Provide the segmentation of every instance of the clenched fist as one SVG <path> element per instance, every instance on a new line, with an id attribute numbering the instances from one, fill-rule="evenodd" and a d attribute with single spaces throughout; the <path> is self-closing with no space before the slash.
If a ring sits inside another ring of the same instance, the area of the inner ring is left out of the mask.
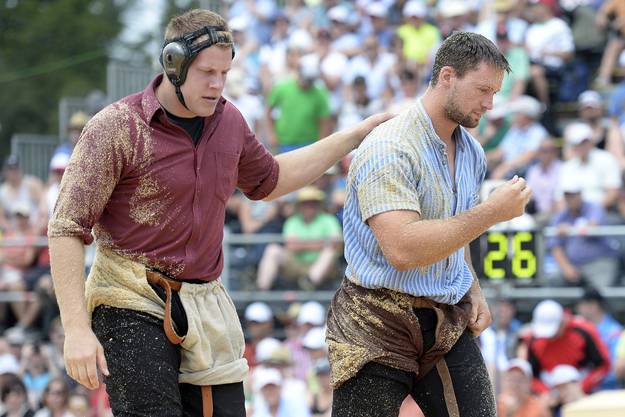
<path id="1" fill-rule="evenodd" d="M 524 178 L 514 176 L 514 177 L 495 189 L 488 198 L 487 203 L 493 206 L 497 222 L 508 221 L 523 214 L 526 206 L 530 199 L 532 194 L 531 188 L 527 184 Z"/>

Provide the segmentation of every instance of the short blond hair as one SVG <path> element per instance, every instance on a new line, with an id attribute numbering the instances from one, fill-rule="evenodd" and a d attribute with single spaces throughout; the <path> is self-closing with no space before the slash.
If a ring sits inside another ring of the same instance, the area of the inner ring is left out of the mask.
<path id="1" fill-rule="evenodd" d="M 179 38 L 186 34 L 196 31 L 206 26 L 223 26 L 226 30 L 217 32 L 226 36 L 230 43 L 229 44 L 221 43 L 217 45 L 230 47 L 233 40 L 232 35 L 226 20 L 218 14 L 209 10 L 201 9 L 192 9 L 178 16 L 173 17 L 169 22 L 165 30 L 165 41 Z M 201 41 L 199 39 L 195 41 Z"/>

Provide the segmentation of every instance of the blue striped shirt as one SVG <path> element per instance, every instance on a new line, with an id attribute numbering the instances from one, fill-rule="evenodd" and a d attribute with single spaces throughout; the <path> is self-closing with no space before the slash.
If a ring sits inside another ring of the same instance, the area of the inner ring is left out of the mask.
<path id="1" fill-rule="evenodd" d="M 486 163 L 484 153 L 478 142 L 461 126 L 454 133 L 456 144 L 455 174 L 457 187 L 453 187 L 446 154 L 446 146 L 435 132 L 430 119 L 419 100 L 416 105 L 374 129 L 358 148 L 351 165 L 348 177 L 348 192 L 344 213 L 345 256 L 348 264 L 345 276 L 355 283 L 368 288 L 386 288 L 417 296 L 427 297 L 441 303 L 456 304 L 465 294 L 472 284 L 473 276 L 464 258 L 464 248 L 460 249 L 446 259 L 431 265 L 406 271 L 398 271 L 385 258 L 372 231 L 366 222 L 372 216 L 385 212 L 397 210 L 409 210 L 419 212 L 422 219 L 445 219 L 472 208 L 478 201 L 480 188 L 486 172 Z"/>

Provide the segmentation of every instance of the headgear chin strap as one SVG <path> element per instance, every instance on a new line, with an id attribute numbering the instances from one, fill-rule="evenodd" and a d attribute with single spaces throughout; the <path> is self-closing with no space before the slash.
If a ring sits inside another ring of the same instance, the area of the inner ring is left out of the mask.
<path id="1" fill-rule="evenodd" d="M 232 48 L 232 58 L 235 54 L 232 40 L 226 35 L 227 29 L 223 26 L 206 26 L 198 30 L 187 34 L 181 37 L 165 41 L 163 45 L 159 60 L 168 78 L 172 83 L 176 90 L 176 95 L 183 106 L 188 109 L 181 91 L 181 86 L 185 81 L 188 69 L 190 65 L 200 51 L 213 45 L 218 44 L 229 44 Z M 206 40 L 200 42 L 194 43 L 194 41 L 203 36 L 208 36 Z"/>

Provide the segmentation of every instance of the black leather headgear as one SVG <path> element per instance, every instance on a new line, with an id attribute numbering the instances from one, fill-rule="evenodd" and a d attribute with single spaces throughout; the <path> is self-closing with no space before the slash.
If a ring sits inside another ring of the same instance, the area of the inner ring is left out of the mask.
<path id="1" fill-rule="evenodd" d="M 232 41 L 224 32 L 228 30 L 223 26 L 205 26 L 205 27 L 177 38 L 165 41 L 163 45 L 159 60 L 168 78 L 176 88 L 176 93 L 181 103 L 186 107 L 180 88 L 185 81 L 189 67 L 200 51 L 213 45 L 218 44 L 230 44 L 232 47 L 232 57 L 234 58 L 235 53 Z M 194 43 L 195 40 L 206 35 L 206 40 L 200 42 Z"/>

